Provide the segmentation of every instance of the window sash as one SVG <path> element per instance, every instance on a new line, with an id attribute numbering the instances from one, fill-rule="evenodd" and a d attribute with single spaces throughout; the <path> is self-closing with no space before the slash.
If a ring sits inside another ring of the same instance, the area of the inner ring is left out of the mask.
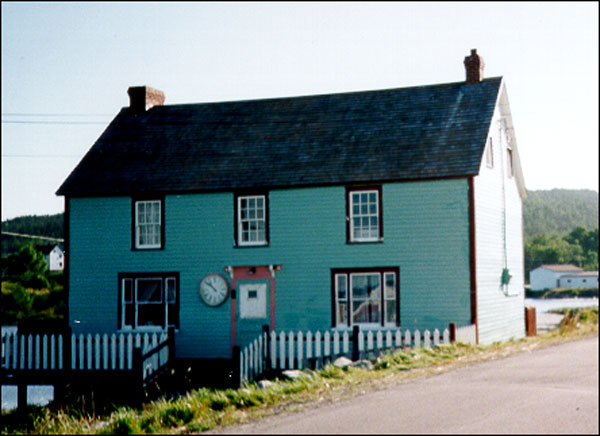
<path id="1" fill-rule="evenodd" d="M 160 200 L 135 201 L 135 227 L 136 231 L 135 240 L 135 244 L 136 248 L 161 248 L 162 217 L 161 202 Z"/>
<path id="2" fill-rule="evenodd" d="M 352 190 L 348 192 L 349 215 L 349 222 L 350 242 L 378 241 L 380 238 L 380 199 L 378 190 Z"/>
<path id="3" fill-rule="evenodd" d="M 239 196 L 237 200 L 237 214 L 238 236 L 238 244 L 243 246 L 260 245 L 265 245 L 267 242 L 266 234 L 267 230 L 266 220 L 267 216 L 266 201 L 266 196 L 261 195 L 255 196 Z"/>
<path id="4" fill-rule="evenodd" d="M 138 277 L 132 276 L 121 279 L 120 299 L 121 303 L 121 311 L 120 328 L 124 330 L 150 330 L 165 329 L 171 326 L 176 327 L 178 323 L 177 292 L 177 286 L 176 277 L 168 276 L 163 277 L 159 276 Z M 157 287 L 153 290 L 147 286 L 154 282 Z"/>

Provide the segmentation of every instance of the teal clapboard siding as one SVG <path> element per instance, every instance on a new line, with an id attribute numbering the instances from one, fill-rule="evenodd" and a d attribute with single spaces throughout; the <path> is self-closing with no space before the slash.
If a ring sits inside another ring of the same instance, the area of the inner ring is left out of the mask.
<path id="1" fill-rule="evenodd" d="M 469 271 L 468 185 L 466 179 L 384 184 L 382 188 L 384 239 L 382 243 L 346 244 L 346 192 L 343 186 L 272 190 L 269 194 L 270 244 L 266 247 L 234 248 L 233 194 L 228 192 L 178 195 L 166 195 L 165 200 L 165 246 L 163 250 L 131 251 L 131 199 L 126 197 L 110 198 L 70 198 L 70 322 L 76 331 L 114 332 L 117 327 L 118 272 L 165 272 L 176 271 L 180 273 L 180 327 L 177 337 L 178 357 L 229 357 L 231 348 L 231 298 L 217 308 L 206 307 L 198 296 L 198 285 L 203 275 L 216 272 L 228 277 L 224 270 L 225 266 L 281 264 L 282 270 L 276 274 L 276 329 L 310 330 L 331 328 L 331 269 L 388 266 L 399 266 L 401 321 L 403 328 L 420 329 L 446 328 L 451 321 L 463 326 L 470 322 Z M 246 330 L 236 341 L 241 345 L 251 336 Z"/>

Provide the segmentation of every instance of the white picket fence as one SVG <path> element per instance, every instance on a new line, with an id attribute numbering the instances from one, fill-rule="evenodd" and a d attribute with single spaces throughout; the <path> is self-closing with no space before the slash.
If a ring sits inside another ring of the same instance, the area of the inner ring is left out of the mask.
<path id="1" fill-rule="evenodd" d="M 427 348 L 450 343 L 450 333 L 448 329 L 444 329 L 442 333 L 437 329 L 411 332 L 407 330 L 403 332 L 399 329 L 391 330 L 376 330 L 358 331 L 357 339 L 353 338 L 354 334 L 349 331 L 301 332 L 265 332 L 241 350 L 239 357 L 239 379 L 241 383 L 253 380 L 265 372 L 271 370 L 302 369 L 307 367 L 316 368 L 341 356 L 351 357 L 355 351 L 353 341 L 357 341 L 357 350 L 360 357 L 371 354 L 376 354 L 386 350 L 391 350 L 403 347 L 423 347 Z"/>
<path id="2" fill-rule="evenodd" d="M 167 332 L 145 333 L 93 334 L 74 334 L 70 335 L 58 334 L 20 334 L 13 332 L 2 332 L 1 345 L 1 369 L 6 370 L 29 370 L 60 371 L 66 369 L 84 371 L 111 370 L 115 371 L 132 370 L 134 363 L 134 348 L 141 348 L 141 356 L 144 379 L 168 363 L 170 350 L 166 343 L 169 338 Z M 70 341 L 70 356 L 65 356 L 65 340 Z"/>

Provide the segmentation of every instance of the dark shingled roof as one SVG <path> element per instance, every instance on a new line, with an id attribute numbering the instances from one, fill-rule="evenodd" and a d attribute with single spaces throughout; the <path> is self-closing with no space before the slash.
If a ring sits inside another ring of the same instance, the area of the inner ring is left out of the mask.
<path id="1" fill-rule="evenodd" d="M 157 106 L 140 115 L 135 115 L 127 108 L 123 108 L 59 189 L 57 194 L 71 196 L 104 195 L 127 195 L 144 193 L 228 190 L 241 188 L 306 186 L 458 177 L 478 174 L 483 153 L 502 78 L 491 78 L 472 86 L 463 82 L 394 89 L 310 96 L 227 102 Z"/>

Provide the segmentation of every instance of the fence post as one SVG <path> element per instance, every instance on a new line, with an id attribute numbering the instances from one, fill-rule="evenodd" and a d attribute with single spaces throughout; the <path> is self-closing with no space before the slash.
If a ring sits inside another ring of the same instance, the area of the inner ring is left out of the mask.
<path id="1" fill-rule="evenodd" d="M 266 351 L 266 356 L 265 353 L 259 358 L 264 359 L 264 372 L 268 372 L 271 368 L 270 349 L 270 339 L 271 341 L 270 332 L 270 327 L 268 324 L 264 324 L 262 327 L 263 336 L 265 336 L 264 350 Z"/>
<path id="2" fill-rule="evenodd" d="M 169 351 L 169 362 L 173 362 L 175 358 L 175 328 L 174 326 L 170 326 L 168 330 Z"/>
<path id="3" fill-rule="evenodd" d="M 134 403 L 136 407 L 141 407 L 143 402 L 144 386 L 144 371 L 142 357 L 142 350 L 141 345 L 133 347 L 132 358 L 132 366 L 134 385 Z"/>
<path id="4" fill-rule="evenodd" d="M 232 357 L 233 361 L 233 367 L 232 371 L 233 371 L 232 379 L 233 387 L 238 389 L 241 385 L 241 367 L 240 363 L 241 359 L 241 348 L 238 344 L 233 347 Z"/>
<path id="5" fill-rule="evenodd" d="M 353 328 L 352 338 L 353 342 L 352 353 L 352 360 L 357 362 L 360 358 L 359 345 L 359 340 L 360 326 L 358 325 L 354 325 Z"/>
<path id="6" fill-rule="evenodd" d="M 452 322 L 449 325 L 450 339 L 450 343 L 455 343 L 456 341 L 456 323 Z"/>

